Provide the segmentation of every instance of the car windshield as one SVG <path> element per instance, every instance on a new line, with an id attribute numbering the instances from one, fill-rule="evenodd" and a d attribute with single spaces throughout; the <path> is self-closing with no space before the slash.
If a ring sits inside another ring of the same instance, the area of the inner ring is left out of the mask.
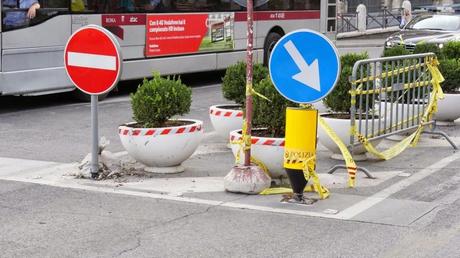
<path id="1" fill-rule="evenodd" d="M 425 16 L 417 17 L 407 24 L 406 29 L 419 30 L 434 30 L 451 31 L 455 31 L 460 30 L 460 16 L 438 15 L 431 16 Z"/>

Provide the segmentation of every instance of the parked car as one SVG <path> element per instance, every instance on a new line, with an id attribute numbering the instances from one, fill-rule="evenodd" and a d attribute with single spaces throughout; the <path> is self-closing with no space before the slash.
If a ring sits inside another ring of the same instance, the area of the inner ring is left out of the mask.
<path id="1" fill-rule="evenodd" d="M 413 19 L 400 31 L 391 35 L 386 40 L 384 48 L 391 48 L 395 46 L 403 45 L 408 50 L 414 50 L 417 43 L 435 43 L 442 49 L 443 44 L 449 41 L 460 41 L 460 15 L 448 14 L 422 14 L 424 15 L 417 16 Z"/>
<path id="2" fill-rule="evenodd" d="M 451 6 L 454 12 L 456 13 L 460 13 L 460 3 L 458 4 L 454 4 Z"/>

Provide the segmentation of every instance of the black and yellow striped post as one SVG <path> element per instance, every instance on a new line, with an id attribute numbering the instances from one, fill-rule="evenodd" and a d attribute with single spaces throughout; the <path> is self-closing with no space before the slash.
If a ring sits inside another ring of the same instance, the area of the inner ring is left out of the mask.
<path id="1" fill-rule="evenodd" d="M 313 109 L 301 108 L 293 108 L 289 107 L 286 111 L 286 124 L 285 143 L 284 164 L 294 195 L 302 196 L 305 188 L 308 182 L 304 175 L 304 171 L 306 167 L 311 166 L 315 167 L 316 161 L 317 131 L 317 125 L 318 111 Z"/>

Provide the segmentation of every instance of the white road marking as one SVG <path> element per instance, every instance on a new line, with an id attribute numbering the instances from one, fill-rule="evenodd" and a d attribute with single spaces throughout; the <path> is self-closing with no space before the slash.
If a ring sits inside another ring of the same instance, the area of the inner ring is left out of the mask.
<path id="1" fill-rule="evenodd" d="M 351 220 L 357 215 L 369 209 L 395 193 L 437 172 L 460 158 L 460 151 L 437 162 L 432 165 L 393 185 L 341 211 L 335 214 L 329 214 L 322 211 L 296 210 L 288 208 L 271 207 L 264 205 L 245 204 L 239 202 L 212 200 L 193 197 L 184 197 L 182 193 L 192 192 L 208 192 L 209 185 L 212 184 L 212 191 L 224 190 L 220 187 L 222 178 L 201 178 L 197 180 L 193 178 L 183 178 L 179 179 L 181 185 L 175 185 L 175 178 L 144 180 L 137 182 L 126 182 L 121 187 L 116 187 L 114 182 L 108 181 L 94 181 L 86 179 L 74 179 L 72 175 L 77 169 L 77 163 L 70 164 L 5 158 L 0 158 L 0 179 L 7 180 L 53 186 L 58 187 L 127 195 L 207 205 L 243 209 L 247 209 L 277 213 L 337 219 L 344 220 Z M 335 181 L 322 180 L 326 183 L 340 187 Z M 393 177 L 400 173 L 400 171 L 392 171 L 387 177 Z M 448 201 L 458 199 L 454 196 L 449 196 Z M 13 164 L 18 166 L 12 169 Z M 346 181 L 346 176 L 341 181 Z M 27 164 L 25 167 L 19 164 Z M 186 185 L 185 181 L 190 181 Z M 165 188 L 166 184 L 170 185 Z"/>
<path id="2" fill-rule="evenodd" d="M 460 152 L 458 152 L 441 160 L 431 165 L 412 175 L 406 179 L 400 181 L 392 185 L 369 197 L 364 200 L 357 203 L 344 210 L 338 214 L 342 219 L 350 219 L 363 212 L 367 210 L 373 206 L 383 201 L 393 194 L 398 192 L 419 181 L 441 170 L 454 161 L 458 160 L 460 157 Z"/>
<path id="3" fill-rule="evenodd" d="M 68 65 L 71 66 L 100 69 L 115 71 L 117 70 L 116 61 L 116 56 L 102 55 L 92 54 L 73 52 L 67 52 L 68 61 Z"/>

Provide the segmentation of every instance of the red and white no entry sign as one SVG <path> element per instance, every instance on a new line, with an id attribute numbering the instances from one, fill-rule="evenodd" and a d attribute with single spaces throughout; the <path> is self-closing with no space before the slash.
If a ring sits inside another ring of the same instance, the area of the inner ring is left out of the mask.
<path id="1" fill-rule="evenodd" d="M 87 94 L 98 95 L 108 92 L 115 86 L 119 79 L 121 72 L 121 65 L 122 61 L 120 47 L 115 37 L 107 30 L 99 26 L 93 25 L 89 25 L 77 30 L 69 39 L 65 47 L 64 56 L 65 68 L 69 77 L 76 87 Z"/>

